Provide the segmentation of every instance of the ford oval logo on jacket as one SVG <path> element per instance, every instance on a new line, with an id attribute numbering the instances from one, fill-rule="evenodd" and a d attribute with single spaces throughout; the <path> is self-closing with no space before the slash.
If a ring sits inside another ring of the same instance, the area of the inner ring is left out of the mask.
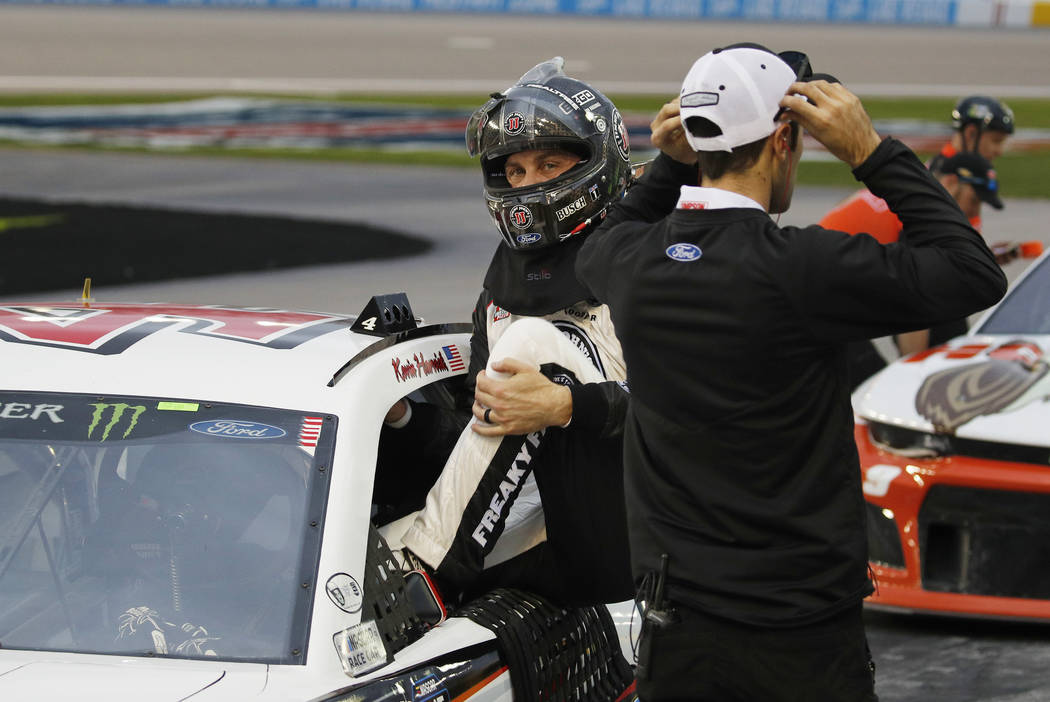
<path id="1" fill-rule="evenodd" d="M 676 243 L 668 247 L 665 252 L 668 257 L 676 261 L 687 262 L 699 259 L 702 255 L 701 249 L 696 245 L 689 243 Z"/>
<path id="2" fill-rule="evenodd" d="M 197 422 L 190 425 L 189 430 L 202 434 L 230 438 L 253 439 L 273 439 L 285 436 L 286 432 L 280 428 L 260 423 L 223 419 L 217 420 Z"/>

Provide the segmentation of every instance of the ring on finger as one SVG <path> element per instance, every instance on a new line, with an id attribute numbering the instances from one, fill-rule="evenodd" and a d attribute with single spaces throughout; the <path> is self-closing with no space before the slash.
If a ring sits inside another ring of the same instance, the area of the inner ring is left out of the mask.
<path id="1" fill-rule="evenodd" d="M 491 412 L 491 408 L 486 408 L 483 417 L 484 422 L 487 423 L 491 423 L 490 416 Z"/>

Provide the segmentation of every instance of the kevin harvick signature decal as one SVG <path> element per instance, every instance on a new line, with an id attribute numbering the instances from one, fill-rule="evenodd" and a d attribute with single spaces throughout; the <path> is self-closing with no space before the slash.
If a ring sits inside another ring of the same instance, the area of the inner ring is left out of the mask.
<path id="1" fill-rule="evenodd" d="M 269 310 L 233 309 L 216 307 L 164 305 L 119 305 L 113 304 L 92 308 L 73 306 L 0 306 L 0 341 L 68 349 L 104 355 L 119 354 L 146 337 L 168 327 L 179 324 L 181 332 L 278 349 L 290 349 L 318 336 L 349 326 L 349 321 L 326 315 Z"/>

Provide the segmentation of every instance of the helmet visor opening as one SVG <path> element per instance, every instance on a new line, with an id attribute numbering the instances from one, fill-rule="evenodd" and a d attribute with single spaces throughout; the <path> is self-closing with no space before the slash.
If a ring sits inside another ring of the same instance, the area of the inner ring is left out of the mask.
<path id="1" fill-rule="evenodd" d="M 512 191 L 533 188 L 544 189 L 548 183 L 553 184 L 573 177 L 576 172 L 586 167 L 592 158 L 591 147 L 587 142 L 577 141 L 575 142 L 543 142 L 524 145 L 505 153 L 483 158 L 482 163 L 485 188 L 490 191 Z M 543 182 L 522 186 L 512 186 L 507 177 L 507 161 L 515 154 L 532 150 L 567 154 L 580 159 L 565 171 Z"/>

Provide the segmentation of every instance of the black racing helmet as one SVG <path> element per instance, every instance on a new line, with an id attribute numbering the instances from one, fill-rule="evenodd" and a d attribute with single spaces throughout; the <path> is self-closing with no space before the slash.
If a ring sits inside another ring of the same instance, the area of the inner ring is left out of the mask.
<path id="1" fill-rule="evenodd" d="M 996 99 L 988 96 L 978 95 L 973 95 L 961 99 L 954 108 L 952 112 L 952 127 L 958 131 L 970 124 L 977 125 L 979 134 L 988 131 L 995 131 L 1013 134 L 1015 128 L 1014 115 L 1011 109 Z"/>
<path id="2" fill-rule="evenodd" d="M 517 250 L 535 250 L 558 243 L 584 230 L 590 222 L 598 221 L 625 190 L 630 173 L 628 137 L 621 116 L 611 101 L 597 90 L 562 73 L 563 59 L 557 57 L 534 67 L 503 93 L 496 93 L 470 117 L 465 134 L 468 153 L 481 157 L 485 197 L 489 212 L 510 248 Z M 529 149 L 561 149 L 578 155 L 582 159 L 566 172 L 547 182 L 516 188 L 511 187 L 506 178 L 505 163 L 510 154 Z"/>

